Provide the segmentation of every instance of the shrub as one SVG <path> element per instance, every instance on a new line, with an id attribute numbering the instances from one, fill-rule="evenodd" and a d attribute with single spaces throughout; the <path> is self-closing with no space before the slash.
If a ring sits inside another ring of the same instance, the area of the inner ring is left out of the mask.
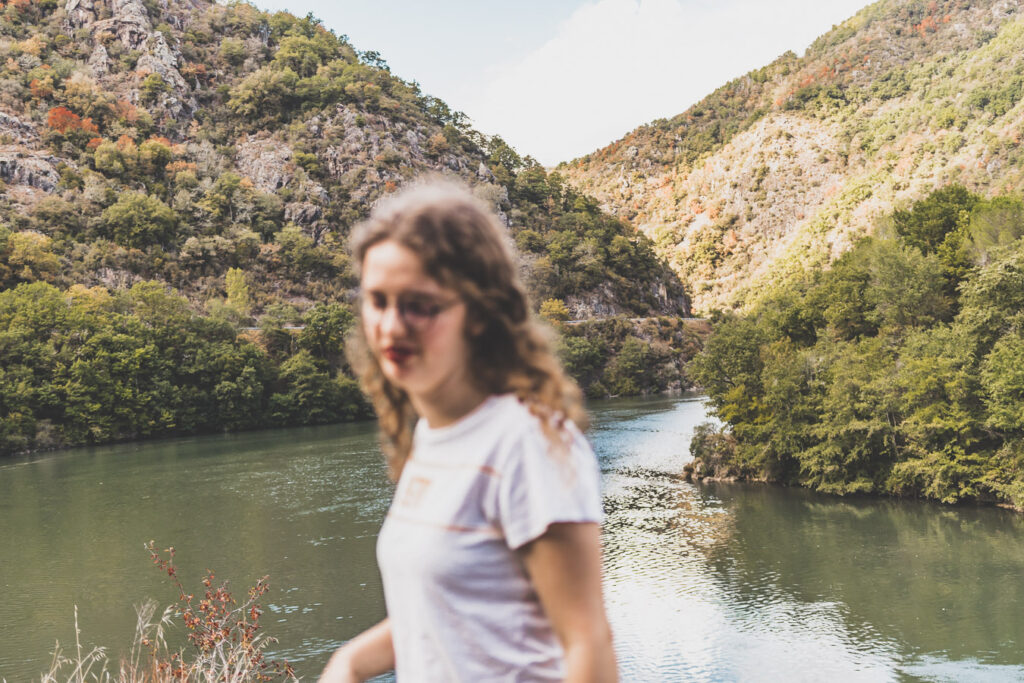
<path id="1" fill-rule="evenodd" d="M 173 237 L 177 221 L 177 213 L 158 199 L 143 193 L 129 192 L 121 195 L 117 202 L 105 210 L 102 215 L 102 221 L 112 239 L 123 246 L 142 248 L 157 244 L 164 244 Z"/>

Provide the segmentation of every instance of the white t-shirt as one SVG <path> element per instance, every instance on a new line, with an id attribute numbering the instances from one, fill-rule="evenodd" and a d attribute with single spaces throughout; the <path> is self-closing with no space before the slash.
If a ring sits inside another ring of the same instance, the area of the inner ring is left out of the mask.
<path id="1" fill-rule="evenodd" d="M 411 457 L 405 465 L 376 547 L 396 658 L 396 672 L 399 683 L 559 681 L 565 676 L 562 650 L 515 549 L 542 535 L 553 522 L 600 522 L 602 513 L 597 462 L 591 449 L 577 429 L 570 424 L 573 439 L 566 453 L 553 453 L 537 418 L 513 395 L 492 396 L 457 423 L 431 430 L 423 419 L 416 426 Z"/>

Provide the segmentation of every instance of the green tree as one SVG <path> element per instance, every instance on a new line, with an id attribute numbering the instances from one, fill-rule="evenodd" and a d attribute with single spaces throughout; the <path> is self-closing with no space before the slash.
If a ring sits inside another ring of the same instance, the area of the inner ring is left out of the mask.
<path id="1" fill-rule="evenodd" d="M 277 68 L 290 70 L 300 77 L 307 77 L 316 73 L 320 65 L 329 61 L 338 54 L 337 44 L 331 36 L 325 32 L 321 31 L 310 37 L 302 35 L 292 35 L 283 38 L 273 59 L 272 65 Z"/>
<path id="2" fill-rule="evenodd" d="M 985 425 L 1003 432 L 1013 432 L 1024 434 L 1024 340 L 1018 334 L 1011 334 L 999 339 L 981 364 L 981 377 L 982 393 L 987 411 Z"/>
<path id="3" fill-rule="evenodd" d="M 929 195 L 916 203 L 908 210 L 898 210 L 893 213 L 892 220 L 896 232 L 910 245 L 918 248 L 925 254 L 937 253 L 944 264 L 953 286 L 962 279 L 970 265 L 962 248 L 967 235 L 971 211 L 981 199 L 960 185 L 950 185 L 934 191 Z"/>
<path id="4" fill-rule="evenodd" d="M 157 100 L 159 96 L 171 90 L 171 86 L 157 73 L 151 73 L 144 78 L 139 88 L 140 98 L 143 102 L 153 102 Z"/>
<path id="5" fill-rule="evenodd" d="M 302 318 L 303 327 L 298 339 L 299 347 L 309 352 L 315 357 L 328 363 L 335 371 L 343 365 L 345 341 L 355 322 L 355 317 L 347 306 L 337 303 L 322 303 L 311 308 Z"/>
<path id="6" fill-rule="evenodd" d="M 155 197 L 140 192 L 128 192 L 121 194 L 117 202 L 102 212 L 101 220 L 105 229 L 114 241 L 125 246 L 141 248 L 158 244 L 168 244 L 174 237 L 177 224 L 177 214 L 168 206 Z"/>
<path id="7" fill-rule="evenodd" d="M 251 314 L 252 306 L 252 302 L 248 278 L 245 272 L 238 268 L 230 268 L 225 275 L 225 282 L 227 297 L 227 303 L 240 314 L 247 317 Z"/>
<path id="8" fill-rule="evenodd" d="M 1024 235 L 1024 203 L 1017 197 L 1002 196 L 977 203 L 972 210 L 968 229 L 969 239 L 965 247 L 972 261 L 978 265 L 987 265 L 999 250 L 1010 245 Z"/>
<path id="9" fill-rule="evenodd" d="M 218 51 L 219 56 L 232 66 L 240 66 L 246 57 L 246 52 L 244 43 L 240 40 L 229 36 L 222 39 Z"/>
<path id="10" fill-rule="evenodd" d="M 0 225 L 0 286 L 9 287 L 21 282 L 52 281 L 60 271 L 60 261 L 53 251 L 52 240 L 47 236 L 34 231 L 11 232 Z"/>
<path id="11" fill-rule="evenodd" d="M 299 76 L 290 68 L 277 69 L 265 66 L 249 75 L 230 91 L 230 98 L 227 105 L 239 118 L 254 127 L 260 127 L 288 118 L 294 107 Z"/>
<path id="12" fill-rule="evenodd" d="M 273 394 L 270 399 L 271 417 L 279 424 L 324 424 L 359 415 L 361 403 L 358 397 L 358 389 L 353 381 L 345 378 L 335 381 L 326 370 L 321 369 L 312 355 L 303 349 L 281 364 L 280 375 L 283 390 Z"/>

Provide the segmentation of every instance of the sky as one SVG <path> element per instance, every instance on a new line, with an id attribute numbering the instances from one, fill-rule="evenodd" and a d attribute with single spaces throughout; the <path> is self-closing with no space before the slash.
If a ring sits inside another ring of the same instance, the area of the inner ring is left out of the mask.
<path id="1" fill-rule="evenodd" d="M 505 0 L 329 0 L 253 0 L 261 9 L 289 11 L 300 17 L 312 12 L 328 28 L 347 36 L 356 49 L 378 51 L 398 77 L 419 83 L 424 93 L 443 99 L 451 108 L 464 112 L 477 130 L 488 135 L 499 135 L 519 151 L 549 166 L 590 153 L 618 139 L 641 124 L 678 114 L 729 80 L 769 63 L 789 49 L 801 55 L 814 39 L 870 3 L 865 0 Z"/>

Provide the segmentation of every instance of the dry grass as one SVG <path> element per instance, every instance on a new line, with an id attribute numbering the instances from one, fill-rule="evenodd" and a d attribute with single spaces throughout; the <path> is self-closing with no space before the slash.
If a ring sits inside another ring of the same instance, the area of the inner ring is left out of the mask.
<path id="1" fill-rule="evenodd" d="M 150 541 L 146 546 L 155 565 L 169 576 L 179 592 L 179 602 L 167 607 L 160 616 L 156 617 L 157 603 L 150 601 L 136 608 L 137 618 L 135 636 L 129 652 L 118 660 L 115 668 L 105 647 L 94 647 L 83 651 L 75 606 L 75 641 L 73 653 L 66 653 L 58 642 L 55 647 L 50 669 L 42 674 L 40 683 L 215 683 L 238 683 L 279 679 L 297 680 L 289 664 L 264 660 L 263 651 L 275 640 L 259 632 L 260 606 L 257 601 L 268 589 L 266 576 L 250 589 L 244 602 L 237 604 L 225 583 L 214 588 L 212 571 L 203 580 L 203 597 L 198 600 L 181 585 L 173 562 L 174 548 L 165 549 L 166 560 Z M 183 622 L 191 648 L 173 651 L 168 647 L 165 635 L 174 625 L 177 617 Z"/>

